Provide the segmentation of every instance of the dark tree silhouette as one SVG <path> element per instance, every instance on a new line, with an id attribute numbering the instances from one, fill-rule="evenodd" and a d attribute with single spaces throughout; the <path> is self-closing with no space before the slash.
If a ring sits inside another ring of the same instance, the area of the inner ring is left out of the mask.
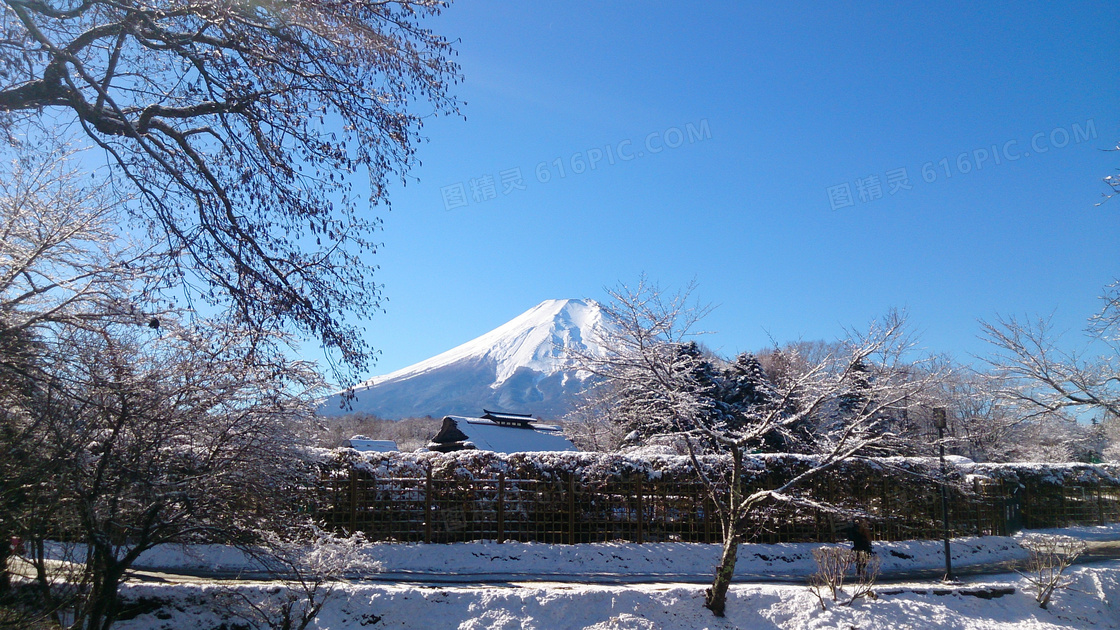
<path id="1" fill-rule="evenodd" d="M 116 183 L 136 191 L 133 214 L 145 223 L 153 240 L 166 244 L 166 277 L 195 297 L 228 309 L 238 322 L 259 329 L 287 327 L 315 336 L 353 368 L 367 361 L 370 350 L 346 319 L 347 312 L 365 314 L 382 301 L 367 256 L 378 248 L 372 238 L 380 222 L 368 213 L 369 207 L 386 201 L 386 185 L 413 165 L 423 114 L 458 113 L 458 103 L 447 91 L 459 78 L 448 41 L 420 25 L 446 6 L 440 2 L 361 0 L 5 0 L 0 24 L 0 121 L 13 143 L 33 143 L 64 128 L 75 129 L 105 155 Z M 352 172 L 367 172 L 370 191 L 353 187 Z"/>

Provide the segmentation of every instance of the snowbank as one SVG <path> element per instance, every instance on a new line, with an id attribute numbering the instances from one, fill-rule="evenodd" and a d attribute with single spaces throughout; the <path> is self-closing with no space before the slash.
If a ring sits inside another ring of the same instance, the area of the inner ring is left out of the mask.
<path id="1" fill-rule="evenodd" d="M 633 586 L 559 585 L 513 585 L 507 588 L 432 587 L 405 584 L 395 585 L 341 584 L 310 627 L 323 630 L 407 628 L 478 630 L 498 629 L 549 630 L 660 629 L 664 630 L 802 628 L 890 628 L 894 630 L 1025 628 L 1044 630 L 1063 628 L 1120 628 L 1120 563 L 1072 568 L 1073 588 L 1059 592 L 1048 611 L 1038 608 L 1023 579 L 1011 574 L 968 584 L 969 589 L 942 589 L 923 584 L 885 589 L 877 601 L 861 600 L 847 608 L 830 603 L 824 612 L 806 587 L 793 585 L 756 585 L 731 587 L 726 618 L 718 620 L 702 607 L 703 586 L 674 584 Z M 195 630 L 236 626 L 239 621 L 214 603 L 228 598 L 229 588 L 218 585 L 176 585 L 130 584 L 121 589 L 126 600 L 143 604 L 114 627 L 120 630 Z M 279 603 L 287 592 L 271 584 L 237 585 L 237 593 L 251 601 Z M 964 594 L 967 590 L 985 586 L 1012 586 L 1015 592 L 991 600 Z"/>
<path id="2" fill-rule="evenodd" d="M 625 543 L 558 545 L 527 543 L 472 542 L 453 544 L 369 544 L 360 552 L 366 563 L 374 562 L 381 567 L 377 574 L 350 572 L 351 578 L 396 579 L 417 579 L 443 581 L 511 580 L 583 580 L 636 581 L 665 580 L 706 581 L 711 577 L 721 552 L 718 544 L 674 543 L 633 544 Z M 215 545 L 202 545 L 187 547 L 167 545 L 145 552 L 132 567 L 136 569 L 224 576 L 260 571 L 262 567 L 234 548 Z M 783 580 L 802 581 L 815 570 L 812 550 L 823 545 L 813 543 L 792 543 L 769 545 L 740 545 L 736 573 L 736 580 Z M 884 578 L 919 571 L 937 571 L 945 566 L 941 541 L 905 541 L 901 542 L 874 542 L 874 549 L 881 559 Z M 1013 537 L 971 537 L 952 540 L 953 566 L 960 568 L 1025 559 L 1028 554 Z M 51 555 L 64 558 L 60 546 Z"/>

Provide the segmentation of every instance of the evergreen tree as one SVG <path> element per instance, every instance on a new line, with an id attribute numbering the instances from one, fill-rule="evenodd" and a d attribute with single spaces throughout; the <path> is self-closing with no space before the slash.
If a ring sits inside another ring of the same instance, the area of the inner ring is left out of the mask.
<path id="1" fill-rule="evenodd" d="M 845 418 L 859 413 L 870 401 L 868 393 L 871 389 L 871 376 L 870 371 L 866 363 L 861 360 L 854 363 L 850 368 L 850 377 L 848 389 L 838 397 L 838 415 L 841 422 Z"/>

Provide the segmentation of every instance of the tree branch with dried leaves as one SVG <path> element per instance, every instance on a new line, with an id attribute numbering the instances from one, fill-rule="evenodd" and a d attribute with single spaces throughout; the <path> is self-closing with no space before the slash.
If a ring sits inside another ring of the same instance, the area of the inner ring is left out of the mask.
<path id="1" fill-rule="evenodd" d="M 428 115 L 457 114 L 459 103 L 448 91 L 459 78 L 449 42 L 424 25 L 445 6 L 443 2 L 294 0 L 255 2 L 215 0 L 5 0 L 0 20 L 0 121 L 12 142 L 35 144 L 39 135 L 71 122 L 106 156 L 117 185 L 136 193 L 131 210 L 165 246 L 164 273 L 193 299 L 203 298 L 223 308 L 241 324 L 260 329 L 279 325 L 317 338 L 356 372 L 371 353 L 347 315 L 365 315 L 380 306 L 380 286 L 371 278 L 379 221 L 369 215 L 371 207 L 387 202 L 387 185 L 414 164 L 423 119 Z M 368 195 L 353 179 L 358 172 L 368 175 Z"/>

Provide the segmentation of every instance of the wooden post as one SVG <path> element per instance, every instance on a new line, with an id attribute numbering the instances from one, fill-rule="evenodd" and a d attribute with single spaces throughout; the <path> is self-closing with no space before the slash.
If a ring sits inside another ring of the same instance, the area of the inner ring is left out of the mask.
<path id="1" fill-rule="evenodd" d="M 497 500 L 497 543 L 500 544 L 504 542 L 504 495 L 505 479 L 504 472 L 500 472 L 498 477 Z"/>
<path id="2" fill-rule="evenodd" d="M 1096 489 L 1098 513 L 1098 525 L 1105 526 L 1105 520 L 1104 511 L 1101 492 L 1101 485 L 1098 479 L 1098 483 Z"/>
<path id="3" fill-rule="evenodd" d="M 1009 514 L 1006 505 L 1006 500 L 1009 496 L 1009 482 L 1001 480 L 1001 501 L 1003 509 L 1001 509 L 999 517 L 1000 521 L 1000 534 L 1005 536 L 1010 535 L 1010 531 Z M 1020 524 L 1024 523 L 1023 511 L 1026 505 L 1024 496 L 1020 496 L 1018 506 L 1019 511 L 1018 518 Z M 1018 495 L 1020 489 L 1016 483 L 1015 491 Z"/>
<path id="4" fill-rule="evenodd" d="M 644 516 L 643 495 L 643 485 L 641 477 L 639 477 L 637 483 L 637 532 L 636 541 L 639 545 L 643 543 L 643 520 Z"/>
<path id="5" fill-rule="evenodd" d="M 432 470 L 430 463 L 426 471 L 425 500 L 425 535 L 424 542 L 430 544 L 432 541 Z"/>
<path id="6" fill-rule="evenodd" d="M 972 500 L 975 508 L 976 536 L 982 536 L 981 513 L 981 508 L 980 485 L 978 479 L 973 479 L 973 498 Z"/>
<path id="7" fill-rule="evenodd" d="M 714 502 L 713 504 L 705 492 L 702 504 L 704 505 L 704 539 L 706 543 L 712 543 L 711 530 L 711 512 L 714 507 Z"/>
<path id="8" fill-rule="evenodd" d="M 576 541 L 575 520 L 575 474 L 570 474 L 568 480 L 568 515 L 569 519 L 568 528 L 568 543 L 573 545 Z"/>
<path id="9" fill-rule="evenodd" d="M 356 520 L 357 522 L 357 475 L 355 470 L 351 467 L 350 474 L 350 480 L 349 505 L 350 511 L 349 526 L 351 535 L 357 531 Z"/>

